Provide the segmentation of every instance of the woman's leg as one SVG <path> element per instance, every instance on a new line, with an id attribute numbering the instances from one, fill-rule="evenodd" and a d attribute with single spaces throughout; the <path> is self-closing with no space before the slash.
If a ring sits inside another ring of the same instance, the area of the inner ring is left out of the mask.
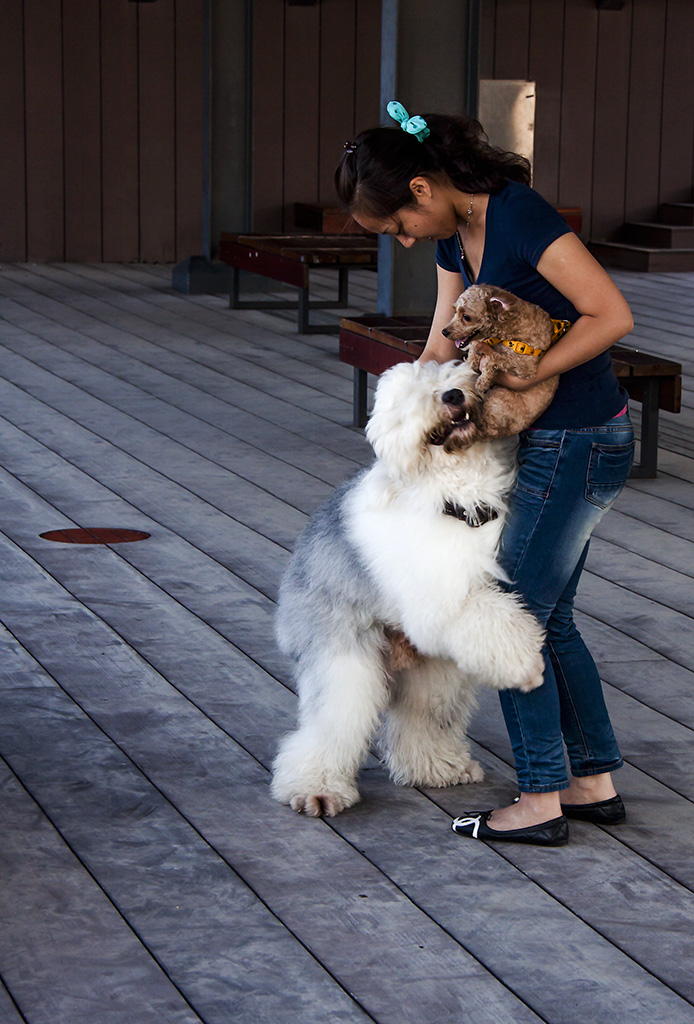
<path id="1" fill-rule="evenodd" d="M 610 772 L 623 764 L 610 721 L 597 668 L 574 622 L 573 615 L 575 594 L 589 548 L 589 541 L 585 547 L 575 571 L 547 623 L 547 645 L 557 686 L 561 715 L 561 727 L 569 758 L 572 775 L 576 777 L 588 777 Z"/>
<path id="2" fill-rule="evenodd" d="M 566 728 L 575 770 L 598 775 L 621 763 L 602 695 L 596 668 L 572 621 L 573 599 L 584 562 L 590 533 L 622 487 L 630 466 L 631 426 L 615 420 L 601 431 L 536 431 L 525 438 L 520 451 L 520 470 L 512 502 L 511 515 L 502 539 L 501 560 L 515 588 L 548 631 L 545 683 L 530 694 L 502 691 L 500 698 L 515 757 L 521 800 L 511 807 L 496 811 L 490 827 L 513 828 L 546 820 L 559 813 L 559 791 L 568 787 L 561 731 Z M 590 750 L 585 749 L 586 732 L 590 734 Z M 606 471 L 603 453 L 612 462 Z M 584 725 L 583 718 L 588 708 L 592 709 Z"/>

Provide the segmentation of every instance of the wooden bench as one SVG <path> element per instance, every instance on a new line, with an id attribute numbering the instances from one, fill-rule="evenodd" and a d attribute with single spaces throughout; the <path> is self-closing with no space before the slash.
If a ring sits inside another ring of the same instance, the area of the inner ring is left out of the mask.
<path id="1" fill-rule="evenodd" d="M 339 326 L 309 325 L 309 308 L 343 308 L 348 305 L 348 271 L 356 267 L 376 269 L 377 263 L 377 239 L 363 236 L 321 235 L 247 235 L 223 233 L 220 238 L 219 259 L 232 268 L 230 297 L 230 307 L 234 309 L 270 309 L 297 308 L 299 333 L 327 332 L 338 331 Z M 266 300 L 250 301 L 239 299 L 239 278 L 241 269 L 299 288 L 298 302 Z M 309 271 L 317 267 L 338 271 L 338 299 L 327 301 L 309 301 Z"/>
<path id="2" fill-rule="evenodd" d="M 431 321 L 429 317 L 417 316 L 388 317 L 383 314 L 340 320 L 339 351 L 340 360 L 354 367 L 354 425 L 365 426 L 367 415 L 367 373 L 378 374 L 399 362 L 416 360 L 423 350 Z M 633 467 L 631 477 L 655 477 L 657 473 L 658 419 L 660 409 L 678 413 L 681 408 L 681 364 L 654 356 L 648 353 L 620 346 L 612 346 L 611 353 L 615 372 L 631 399 L 642 403 L 640 462 Z"/>

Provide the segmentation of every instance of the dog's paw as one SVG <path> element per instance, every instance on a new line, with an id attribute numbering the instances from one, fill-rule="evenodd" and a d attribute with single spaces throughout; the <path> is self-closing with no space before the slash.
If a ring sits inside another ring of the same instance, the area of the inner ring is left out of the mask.
<path id="1" fill-rule="evenodd" d="M 544 682 L 544 670 L 545 666 L 544 659 L 541 654 L 537 654 L 533 660 L 533 664 L 529 673 L 526 677 L 517 687 L 522 692 L 529 692 L 538 687 Z"/>
<path id="2" fill-rule="evenodd" d="M 479 763 L 475 759 L 470 759 L 461 774 L 457 784 L 464 784 L 480 782 L 484 780 L 484 771 Z"/>
<path id="3" fill-rule="evenodd" d="M 419 764 L 416 769 L 391 766 L 391 777 L 394 782 L 401 785 L 420 786 L 426 788 L 443 788 L 456 785 L 483 781 L 484 773 L 479 763 L 468 756 L 458 758 L 452 757 L 429 758 L 426 764 Z"/>
<path id="4" fill-rule="evenodd" d="M 423 784 L 433 787 L 442 787 L 463 784 L 468 784 L 482 781 L 484 777 L 484 771 L 478 762 L 470 758 L 458 764 L 453 764 L 449 766 L 450 771 L 437 773 L 436 777 L 437 781 L 432 781 Z"/>
<path id="5" fill-rule="evenodd" d="M 350 796 L 322 793 L 324 794 L 303 794 L 293 796 L 289 802 L 291 808 L 298 813 L 303 813 L 311 817 L 334 817 L 348 807 L 358 802 L 359 798 L 358 792 L 355 796 Z"/>

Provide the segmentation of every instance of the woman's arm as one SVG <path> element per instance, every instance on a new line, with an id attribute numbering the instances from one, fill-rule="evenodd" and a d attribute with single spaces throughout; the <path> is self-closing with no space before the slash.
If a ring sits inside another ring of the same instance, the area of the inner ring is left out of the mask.
<path id="1" fill-rule="evenodd" d="M 437 276 L 438 286 L 436 307 L 426 346 L 420 358 L 421 363 L 433 360 L 441 363 L 461 357 L 454 342 L 446 338 L 441 334 L 441 330 L 448 325 L 453 316 L 455 302 L 465 289 L 462 274 L 447 271 L 437 265 Z"/>
<path id="2" fill-rule="evenodd" d="M 574 234 L 570 232 L 555 240 L 543 253 L 537 265 L 537 271 L 571 302 L 581 315 L 567 334 L 548 350 L 539 363 L 537 375 L 530 380 L 522 380 L 512 375 L 498 373 L 494 383 L 515 390 L 523 390 L 538 382 L 587 362 L 607 349 L 633 329 L 632 315 L 624 297 L 605 271 Z"/>

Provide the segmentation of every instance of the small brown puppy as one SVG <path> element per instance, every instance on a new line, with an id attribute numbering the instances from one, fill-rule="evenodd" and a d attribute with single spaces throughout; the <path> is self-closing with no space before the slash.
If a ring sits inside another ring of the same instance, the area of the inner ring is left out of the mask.
<path id="1" fill-rule="evenodd" d="M 503 371 L 528 380 L 535 376 L 539 360 L 554 340 L 571 325 L 562 320 L 563 328 L 558 336 L 552 320 L 543 309 L 499 288 L 489 285 L 472 285 L 456 301 L 454 317 L 443 331 L 466 355 L 467 361 L 480 374 L 476 387 L 478 392 L 485 397 L 478 426 L 478 436 L 489 438 L 503 437 L 516 434 L 530 425 L 549 406 L 557 387 L 559 377 L 555 376 L 519 392 L 500 387 L 491 387 L 496 371 Z"/>

